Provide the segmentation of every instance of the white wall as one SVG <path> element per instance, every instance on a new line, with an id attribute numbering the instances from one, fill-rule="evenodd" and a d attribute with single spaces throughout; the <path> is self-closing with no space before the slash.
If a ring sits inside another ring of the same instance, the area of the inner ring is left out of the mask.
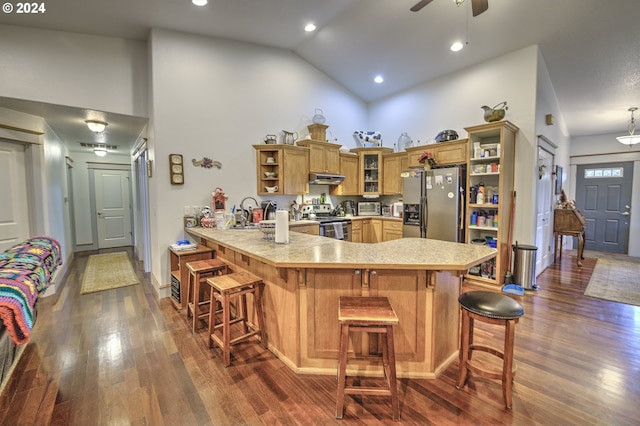
<path id="1" fill-rule="evenodd" d="M 147 66 L 146 43 L 121 39 L 20 27 L 0 25 L 0 76 L 0 96 L 70 106 L 144 117 L 147 116 Z"/>
<path id="2" fill-rule="evenodd" d="M 315 108 L 323 109 L 330 132 L 342 142 L 351 142 L 353 130 L 366 126 L 367 105 L 337 83 L 290 51 L 164 30 L 153 29 L 150 40 L 151 71 L 150 108 L 153 113 L 150 124 L 149 144 L 154 162 L 154 174 L 150 181 L 152 273 L 158 284 L 169 284 L 168 246 L 183 237 L 183 206 L 198 206 L 211 205 L 211 194 L 217 186 L 223 188 L 228 197 L 228 207 L 239 203 L 246 196 L 256 197 L 255 151 L 251 145 L 263 143 L 266 134 L 277 134 L 283 130 L 297 131 L 301 137 L 307 133 L 306 125 L 310 124 Z M 174 186 L 169 184 L 168 157 L 172 153 L 182 154 L 186 163 L 184 185 Z M 206 157 L 222 162 L 222 169 L 205 169 L 191 165 L 191 160 Z"/>
<path id="3" fill-rule="evenodd" d="M 467 138 L 467 133 L 464 128 L 484 123 L 482 105 L 493 106 L 505 100 L 509 108 L 505 118 L 520 128 L 516 137 L 515 186 L 518 196 L 514 234 L 514 239 L 528 243 L 535 239 L 535 214 L 533 200 L 536 137 L 535 132 L 536 77 L 538 46 L 531 46 L 415 87 L 371 104 L 369 108 L 368 130 L 381 130 L 385 146 L 392 147 L 402 132 L 408 132 L 415 142 L 432 140 L 438 132 L 447 129 L 456 130 L 461 138 Z"/>

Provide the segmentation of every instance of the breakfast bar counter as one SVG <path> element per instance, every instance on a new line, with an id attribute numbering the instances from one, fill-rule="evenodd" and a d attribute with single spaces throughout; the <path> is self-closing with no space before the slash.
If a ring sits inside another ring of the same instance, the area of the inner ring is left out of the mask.
<path id="1" fill-rule="evenodd" d="M 337 317 L 339 296 L 383 296 L 389 299 L 399 319 L 395 332 L 396 361 L 398 377 L 434 378 L 457 357 L 459 342 L 459 310 L 457 299 L 460 292 L 462 275 L 468 268 L 496 256 L 496 250 L 483 246 L 413 238 L 399 239 L 375 244 L 355 243 L 291 232 L 288 244 L 279 244 L 264 239 L 260 230 L 222 230 L 202 228 L 187 228 L 187 232 L 200 243 L 213 249 L 216 256 L 262 278 L 265 284 L 263 299 L 268 348 L 295 372 L 309 374 L 336 374 L 340 328 Z M 354 338 L 352 351 L 361 356 L 379 352 L 379 342 L 364 335 Z M 380 375 L 380 365 L 372 360 L 360 359 L 353 364 L 360 374 Z"/>

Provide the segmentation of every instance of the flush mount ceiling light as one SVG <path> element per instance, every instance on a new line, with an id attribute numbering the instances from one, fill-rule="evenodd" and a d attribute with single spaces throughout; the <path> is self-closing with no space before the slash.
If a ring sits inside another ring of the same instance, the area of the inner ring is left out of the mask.
<path id="1" fill-rule="evenodd" d="M 93 120 L 86 120 L 85 122 L 90 130 L 95 133 L 99 133 L 103 132 L 108 124 L 104 122 Z"/>
<path id="2" fill-rule="evenodd" d="M 462 42 L 458 41 L 456 41 L 450 46 L 450 50 L 454 52 L 457 52 L 463 49 L 464 46 Z"/>
<path id="3" fill-rule="evenodd" d="M 308 23 L 304 28 L 306 32 L 312 32 L 316 30 L 316 25 L 312 23 Z"/>
<path id="4" fill-rule="evenodd" d="M 380 84 L 384 82 L 384 78 L 380 75 L 378 75 L 374 78 L 374 82 L 378 84 Z"/>
<path id="5" fill-rule="evenodd" d="M 192 0 L 192 3 L 197 6 L 203 6 L 207 5 L 208 1 L 209 0 Z"/>
<path id="6" fill-rule="evenodd" d="M 106 147 L 95 147 L 94 150 L 95 155 L 100 156 L 98 157 L 103 157 L 107 155 L 107 151 Z"/>
<path id="7" fill-rule="evenodd" d="M 631 112 L 631 116 L 630 121 L 628 127 L 629 135 L 620 136 L 616 138 L 620 143 L 627 145 L 631 145 L 635 144 L 640 143 L 640 135 L 634 135 L 635 129 L 635 123 L 634 112 L 639 108 L 635 107 L 630 107 L 627 111 Z"/>

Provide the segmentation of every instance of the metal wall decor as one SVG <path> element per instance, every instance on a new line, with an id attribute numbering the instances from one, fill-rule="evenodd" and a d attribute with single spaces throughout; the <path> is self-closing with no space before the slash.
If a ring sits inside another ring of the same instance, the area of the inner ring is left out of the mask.
<path id="1" fill-rule="evenodd" d="M 192 159 L 192 162 L 194 166 L 199 167 L 210 169 L 210 168 L 215 167 L 219 169 L 221 169 L 222 165 L 222 163 L 218 161 L 215 161 L 207 157 L 204 157 L 200 160 Z"/>

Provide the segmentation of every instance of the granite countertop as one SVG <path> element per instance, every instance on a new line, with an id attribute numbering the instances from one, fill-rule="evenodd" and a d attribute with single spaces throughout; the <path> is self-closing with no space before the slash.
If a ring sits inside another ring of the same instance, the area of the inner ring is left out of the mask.
<path id="1" fill-rule="evenodd" d="M 260 230 L 221 230 L 197 227 L 184 229 L 192 236 L 209 240 L 277 267 L 311 267 L 356 268 L 377 267 L 381 268 L 406 269 L 447 270 L 463 271 L 497 255 L 497 250 L 484 246 L 418 238 L 404 238 L 373 244 L 355 243 L 299 233 L 290 232 L 288 245 L 265 240 Z"/>

